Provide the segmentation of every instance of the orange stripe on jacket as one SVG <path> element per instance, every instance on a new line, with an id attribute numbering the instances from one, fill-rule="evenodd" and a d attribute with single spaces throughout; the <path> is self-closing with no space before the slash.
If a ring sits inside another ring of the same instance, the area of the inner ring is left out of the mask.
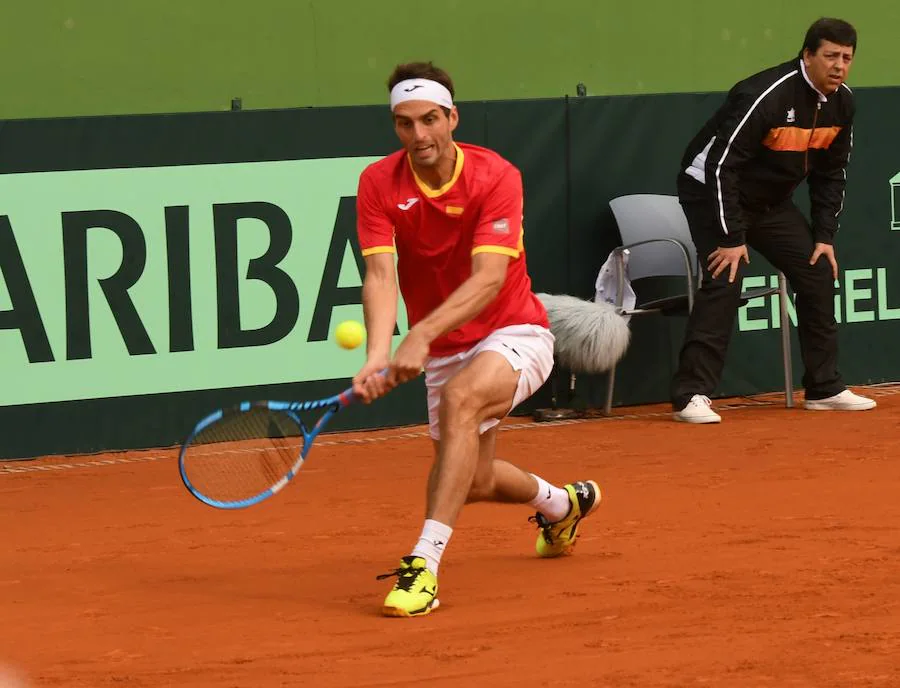
<path id="1" fill-rule="evenodd" d="M 780 127 L 771 129 L 762 143 L 771 150 L 782 151 L 804 152 L 810 148 L 817 149 L 828 149 L 843 127 L 837 126 L 830 127 L 818 127 L 813 130 L 796 127 Z"/>

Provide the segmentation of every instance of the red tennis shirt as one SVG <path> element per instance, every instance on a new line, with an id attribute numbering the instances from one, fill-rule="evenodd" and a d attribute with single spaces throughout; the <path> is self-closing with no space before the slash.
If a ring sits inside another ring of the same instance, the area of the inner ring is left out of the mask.
<path id="1" fill-rule="evenodd" d="M 472 255 L 482 252 L 499 253 L 510 257 L 506 278 L 499 294 L 474 319 L 431 342 L 430 356 L 446 356 L 470 349 L 495 330 L 512 325 L 533 324 L 549 328 L 546 310 L 533 292 L 527 271 L 523 240 L 523 193 L 521 175 L 513 165 L 491 150 L 468 144 L 455 144 L 457 154 L 456 166 L 451 179 L 440 189 L 432 189 L 416 175 L 405 151 L 401 150 L 367 167 L 360 176 L 357 200 L 357 227 L 362 254 L 396 253 L 400 291 L 406 304 L 409 323 L 411 327 L 434 311 L 471 275 Z"/>

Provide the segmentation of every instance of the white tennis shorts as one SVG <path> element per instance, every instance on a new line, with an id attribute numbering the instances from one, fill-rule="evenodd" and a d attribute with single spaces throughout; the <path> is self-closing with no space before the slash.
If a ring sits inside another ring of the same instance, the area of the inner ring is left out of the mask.
<path id="1" fill-rule="evenodd" d="M 426 360 L 425 367 L 430 436 L 436 440 L 440 439 L 439 424 L 439 410 L 443 385 L 462 369 L 478 354 L 485 351 L 492 351 L 503 355 L 515 371 L 520 373 L 517 387 L 510 410 L 529 397 L 543 385 L 552 371 L 554 337 L 548 329 L 535 325 L 526 324 L 505 327 L 495 331 L 469 350 L 445 357 L 431 357 Z M 499 424 L 500 418 L 484 420 L 479 429 L 480 434 Z"/>

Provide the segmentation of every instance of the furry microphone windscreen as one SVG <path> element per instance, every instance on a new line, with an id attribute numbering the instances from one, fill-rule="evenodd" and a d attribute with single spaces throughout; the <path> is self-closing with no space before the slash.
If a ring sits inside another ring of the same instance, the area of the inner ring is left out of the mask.
<path id="1" fill-rule="evenodd" d="M 630 331 L 627 320 L 618 313 L 614 305 L 603 302 L 597 303 L 566 295 L 554 295 L 542 293 L 537 295 L 547 310 L 551 331 L 555 338 L 555 355 L 561 366 L 573 372 L 587 374 L 599 373 L 609 370 L 622 358 L 630 343 Z"/>

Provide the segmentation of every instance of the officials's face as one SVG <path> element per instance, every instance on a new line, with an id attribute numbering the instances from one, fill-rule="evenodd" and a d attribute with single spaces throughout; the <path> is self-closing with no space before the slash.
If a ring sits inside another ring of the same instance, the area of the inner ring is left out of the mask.
<path id="1" fill-rule="evenodd" d="M 808 76 L 817 89 L 826 95 L 835 92 L 846 80 L 850 70 L 854 51 L 851 46 L 845 46 L 822 39 L 817 50 L 814 53 L 804 49 L 803 58 Z"/>

